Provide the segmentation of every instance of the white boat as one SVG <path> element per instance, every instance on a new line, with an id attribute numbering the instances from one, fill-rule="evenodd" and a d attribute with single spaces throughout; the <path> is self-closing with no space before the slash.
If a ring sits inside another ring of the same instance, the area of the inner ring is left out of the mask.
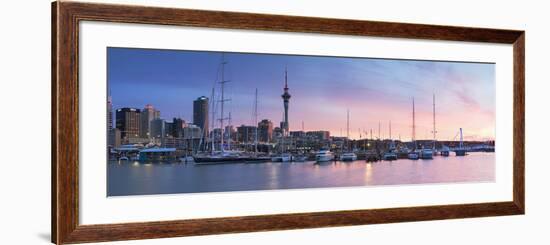
<path id="1" fill-rule="evenodd" d="M 422 149 L 420 153 L 420 158 L 423 159 L 433 159 L 433 150 L 428 148 L 424 148 L 426 149 Z"/>
<path id="2" fill-rule="evenodd" d="M 334 160 L 334 154 L 329 150 L 323 149 L 321 150 L 320 150 L 316 153 L 315 158 L 316 162 L 320 163 L 321 162 L 326 162 Z"/>
<path id="3" fill-rule="evenodd" d="M 271 161 L 274 162 L 288 162 L 292 161 L 292 155 L 289 153 L 281 153 L 283 154 L 276 155 L 271 157 Z"/>
<path id="4" fill-rule="evenodd" d="M 356 161 L 357 159 L 357 155 L 355 153 L 351 152 L 345 152 L 340 155 L 340 160 L 343 161 Z"/>

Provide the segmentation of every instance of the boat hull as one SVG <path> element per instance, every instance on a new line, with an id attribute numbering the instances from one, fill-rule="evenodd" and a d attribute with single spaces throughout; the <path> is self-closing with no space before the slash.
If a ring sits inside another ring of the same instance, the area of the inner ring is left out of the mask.
<path id="1" fill-rule="evenodd" d="M 455 150 L 455 155 L 458 156 L 465 156 L 466 154 L 466 150 L 460 149 L 459 150 Z"/>
<path id="2" fill-rule="evenodd" d="M 413 160 L 418 160 L 419 158 L 419 154 L 417 153 L 409 153 L 408 155 L 408 159 Z"/>
<path id="3" fill-rule="evenodd" d="M 321 162 L 329 162 L 333 160 L 334 158 L 335 157 L 331 155 L 328 155 L 324 156 L 316 156 L 316 162 L 320 163 Z"/>
<path id="4" fill-rule="evenodd" d="M 246 158 L 234 157 L 194 157 L 194 162 L 197 164 L 219 164 L 236 163 L 240 163 L 244 162 Z"/>
<path id="5" fill-rule="evenodd" d="M 389 153 L 391 154 L 384 154 L 383 156 L 383 160 L 390 161 L 396 160 L 398 159 L 397 154 L 393 154 Z"/>

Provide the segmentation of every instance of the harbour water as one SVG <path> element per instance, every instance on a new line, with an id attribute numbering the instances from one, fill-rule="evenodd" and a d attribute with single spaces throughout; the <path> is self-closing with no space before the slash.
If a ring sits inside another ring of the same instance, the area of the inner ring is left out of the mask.
<path id="1" fill-rule="evenodd" d="M 367 164 L 363 159 L 351 162 L 332 162 L 317 165 L 314 161 L 289 163 L 273 162 L 252 164 L 248 163 L 205 165 L 199 165 L 192 163 L 162 163 L 146 164 L 135 162 L 108 162 L 108 196 L 214 192 L 264 190 L 315 188 L 364 186 L 448 183 L 479 182 L 490 182 L 495 180 L 495 153 L 474 152 L 464 157 L 457 157 L 452 154 L 448 157 L 436 156 L 431 160 L 415 160 L 401 159 L 394 161 L 381 161 Z"/>

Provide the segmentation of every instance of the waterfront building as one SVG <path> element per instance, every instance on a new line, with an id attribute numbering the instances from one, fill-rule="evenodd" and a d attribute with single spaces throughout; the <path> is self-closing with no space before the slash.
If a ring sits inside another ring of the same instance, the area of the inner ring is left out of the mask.
<path id="1" fill-rule="evenodd" d="M 150 133 L 150 137 L 153 139 L 162 139 L 165 135 L 165 127 L 166 123 L 163 119 L 157 118 L 151 121 Z"/>
<path id="2" fill-rule="evenodd" d="M 172 130 L 171 135 L 174 137 L 178 138 L 182 138 L 184 137 L 183 128 L 187 125 L 185 121 L 186 120 L 184 120 L 180 118 L 173 118 L 172 126 Z"/>
<path id="3" fill-rule="evenodd" d="M 184 139 L 200 139 L 201 137 L 202 132 L 201 128 L 196 125 L 192 124 L 187 124 L 183 129 L 183 133 Z"/>
<path id="4" fill-rule="evenodd" d="M 171 148 L 182 149 L 186 148 L 186 143 L 184 138 L 169 137 L 165 137 L 162 141 L 162 146 L 166 148 Z"/>
<path id="5" fill-rule="evenodd" d="M 237 141 L 243 143 L 252 143 L 256 140 L 255 139 L 257 128 L 256 126 L 252 126 L 242 125 L 238 127 L 237 128 Z"/>
<path id="6" fill-rule="evenodd" d="M 306 133 L 303 131 L 292 131 L 290 132 L 290 136 L 292 136 L 294 138 L 302 138 L 306 137 Z"/>
<path id="7" fill-rule="evenodd" d="M 143 138 L 151 138 L 151 121 L 160 117 L 160 111 L 156 110 L 155 109 L 151 104 L 147 104 L 141 111 L 140 115 L 141 119 L 140 126 L 140 137 Z"/>
<path id="8" fill-rule="evenodd" d="M 328 131 L 310 131 L 306 132 L 306 135 L 309 136 L 316 138 L 318 140 L 329 140 L 330 138 L 330 132 Z"/>
<path id="9" fill-rule="evenodd" d="M 266 119 L 264 119 L 258 123 L 258 137 L 260 142 L 262 142 L 267 143 L 272 141 L 273 137 L 273 124 L 270 120 Z"/>
<path id="10" fill-rule="evenodd" d="M 281 128 L 283 131 L 283 136 L 287 136 L 289 131 L 289 117 L 288 119 L 289 101 L 291 97 L 291 96 L 288 91 L 289 91 L 288 84 L 287 75 L 287 71 L 285 68 L 285 83 L 284 92 L 281 96 L 283 100 L 284 108 L 284 115 L 283 122 L 281 122 Z"/>
<path id="11" fill-rule="evenodd" d="M 164 132 L 163 136 L 166 137 L 172 137 L 172 133 L 174 130 L 174 124 L 173 122 L 165 121 L 164 122 Z"/>
<path id="12" fill-rule="evenodd" d="M 199 127 L 204 133 L 204 138 L 208 138 L 209 126 L 208 128 L 209 123 L 209 119 L 208 115 L 209 111 L 209 100 L 206 96 L 202 96 L 193 101 L 193 124 Z"/>
<path id="13" fill-rule="evenodd" d="M 133 108 L 120 108 L 116 110 L 116 128 L 120 130 L 121 134 L 121 138 L 126 140 L 129 138 L 138 138 L 140 135 L 140 110 Z"/>

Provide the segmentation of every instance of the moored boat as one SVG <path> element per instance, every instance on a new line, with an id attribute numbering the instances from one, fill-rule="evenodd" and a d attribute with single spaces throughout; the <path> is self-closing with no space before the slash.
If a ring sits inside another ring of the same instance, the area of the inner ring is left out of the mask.
<path id="1" fill-rule="evenodd" d="M 382 157 L 383 160 L 390 161 L 397 160 L 398 158 L 398 156 L 396 152 L 394 151 L 389 151 L 385 153 L 384 153 Z"/>
<path id="2" fill-rule="evenodd" d="M 318 151 L 315 156 L 316 163 L 327 162 L 334 160 L 334 155 L 330 150 L 324 149 L 322 149 Z"/>
<path id="3" fill-rule="evenodd" d="M 292 155 L 289 153 L 283 153 L 281 154 L 275 155 L 271 157 L 271 161 L 274 162 L 288 162 L 292 161 Z"/>
<path id="4" fill-rule="evenodd" d="M 375 162 L 380 160 L 380 156 L 378 152 L 374 150 L 368 150 L 365 154 L 365 158 L 366 162 Z"/>
<path id="5" fill-rule="evenodd" d="M 291 159 L 295 162 L 303 162 L 307 161 L 308 157 L 309 156 L 305 155 L 301 154 L 302 155 L 298 155 L 291 157 L 294 159 Z"/>
<path id="6" fill-rule="evenodd" d="M 450 147 L 445 146 L 443 146 L 440 150 L 440 155 L 443 156 L 449 156 L 450 149 L 448 148 Z"/>
<path id="7" fill-rule="evenodd" d="M 355 153 L 351 152 L 345 152 L 340 155 L 340 161 L 356 161 L 357 159 L 357 155 Z"/>
<path id="8" fill-rule="evenodd" d="M 408 159 L 413 160 L 418 160 L 420 155 L 418 151 L 411 151 L 408 155 Z"/>
<path id="9" fill-rule="evenodd" d="M 428 148 L 427 148 L 420 150 L 420 158 L 423 159 L 433 159 L 433 150 Z"/>

